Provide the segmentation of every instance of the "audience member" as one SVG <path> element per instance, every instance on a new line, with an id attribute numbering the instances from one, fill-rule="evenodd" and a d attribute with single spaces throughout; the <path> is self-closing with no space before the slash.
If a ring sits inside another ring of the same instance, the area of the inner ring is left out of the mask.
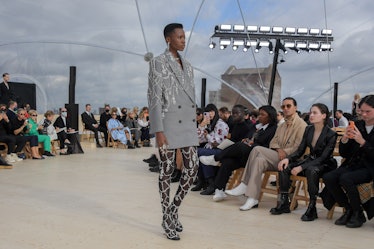
<path id="1" fill-rule="evenodd" d="M 129 128 L 124 126 L 117 118 L 117 110 L 112 110 L 111 113 L 111 119 L 109 119 L 108 124 L 108 132 L 110 132 L 111 136 L 114 140 L 119 140 L 122 144 L 126 145 L 130 149 L 134 149 L 135 147 L 132 142 L 131 136 L 131 132 Z"/>
<path id="2" fill-rule="evenodd" d="M 312 104 L 310 111 L 310 116 L 309 120 L 311 124 L 305 130 L 301 143 L 296 151 L 289 155 L 278 163 L 280 196 L 280 200 L 275 208 L 270 209 L 271 214 L 276 215 L 284 213 L 290 213 L 289 188 L 290 190 L 290 174 L 295 175 L 302 174 L 306 176 L 307 180 L 308 191 L 310 199 L 308 207 L 306 211 L 301 218 L 302 221 L 312 221 L 318 217 L 317 214 L 316 203 L 319 190 L 319 180 L 323 174 L 337 168 L 337 161 L 333 158 L 332 153 L 335 147 L 337 136 L 336 132 L 331 129 L 328 125 L 329 116 L 328 118 L 329 111 L 327 106 L 320 103 Z M 308 155 L 304 155 L 304 154 L 308 148 Z M 305 156 L 301 159 L 300 159 L 303 155 Z"/>
<path id="3" fill-rule="evenodd" d="M 109 104 L 105 104 L 104 111 L 100 116 L 99 126 L 98 130 L 106 134 L 108 133 L 107 122 L 108 124 L 109 119 L 111 119 L 111 113 L 110 115 L 111 109 Z M 105 139 L 105 144 L 107 148 L 107 143 L 108 143 L 107 139 Z M 117 109 L 116 108 L 112 108 L 116 111 L 117 113 Z"/>
<path id="4" fill-rule="evenodd" d="M 49 136 L 51 141 L 57 140 L 58 138 L 56 130 L 52 123 L 53 117 L 54 119 L 54 115 L 53 111 L 49 110 L 47 110 L 47 111 L 44 115 L 44 117 L 39 123 L 43 128 L 41 132 L 38 133 L 40 133 Z"/>
<path id="5" fill-rule="evenodd" d="M 218 108 L 213 104 L 209 104 L 204 108 L 206 114 L 208 115 L 204 115 L 204 120 L 207 124 L 207 128 L 206 128 L 198 133 L 205 137 L 207 141 L 207 143 L 204 148 L 198 148 L 197 152 L 199 157 L 218 154 L 221 150 L 217 148 L 218 145 L 225 139 L 226 139 L 229 133 L 229 128 L 227 124 L 223 120 L 219 118 Z M 197 186 L 203 182 L 208 181 L 209 186 L 214 186 L 214 178 L 217 169 L 210 167 L 206 168 L 200 163 L 198 174 L 198 179 L 199 181 Z M 204 195 L 208 195 L 212 194 L 211 187 L 210 189 L 206 188 L 207 191 L 203 190 L 200 194 Z M 194 191 L 199 191 L 200 189 L 195 187 L 190 190 Z M 198 127 L 198 129 L 202 129 L 204 127 Z"/>
<path id="6" fill-rule="evenodd" d="M 24 135 L 29 136 L 37 136 L 38 140 L 38 143 L 43 143 L 44 152 L 43 155 L 51 157 L 54 156 L 51 152 L 51 141 L 49 136 L 48 135 L 40 134 L 39 130 L 40 131 L 43 130 L 43 126 L 39 125 L 38 126 L 37 119 L 38 115 L 36 111 L 37 110 L 30 110 L 29 113 L 30 118 L 28 120 L 28 128 L 25 132 Z"/>
<path id="7" fill-rule="evenodd" d="M 213 197 L 213 201 L 220 201 L 227 197 L 225 193 L 224 194 L 225 187 L 229 179 L 232 172 L 237 169 L 245 167 L 248 157 L 252 149 L 258 145 L 268 147 L 270 142 L 274 135 L 277 127 L 276 110 L 270 105 L 259 107 L 259 124 L 256 125 L 256 131 L 254 134 L 250 131 L 247 135 L 247 137 L 226 148 L 218 154 L 214 156 L 200 157 L 200 161 L 207 165 L 217 165 L 221 161 L 221 165 L 218 170 L 215 180 L 215 193 Z M 232 114 L 235 120 L 236 110 L 233 108 Z M 244 121 L 244 107 L 242 113 L 243 123 Z"/>
<path id="8" fill-rule="evenodd" d="M 337 117 L 338 123 L 338 127 L 347 127 L 349 123 L 347 118 L 343 115 L 343 111 L 341 110 L 337 110 L 335 114 L 336 119 Z"/>
<path id="9" fill-rule="evenodd" d="M 67 109 L 65 107 L 61 107 L 59 110 L 59 114 L 60 114 L 56 119 L 53 125 L 55 127 L 60 145 L 60 149 L 63 150 L 60 154 L 61 155 L 66 155 L 68 151 L 65 151 L 65 146 L 70 144 L 70 141 L 68 140 L 67 133 L 75 130 L 71 128 L 71 125 L 69 119 L 67 119 L 68 115 Z"/>
<path id="10" fill-rule="evenodd" d="M 15 95 L 9 83 L 10 77 L 9 73 L 4 73 L 3 76 L 3 81 L 4 82 L 0 83 L 0 103 L 4 104 L 8 104 L 11 100 L 15 101 L 17 100 Z"/>
<path id="11" fill-rule="evenodd" d="M 277 111 L 277 125 L 279 126 L 286 121 L 284 119 L 284 115 L 283 111 Z"/>
<path id="12" fill-rule="evenodd" d="M 282 102 L 282 107 L 285 117 L 285 122 L 278 127 L 274 136 L 270 143 L 269 148 L 257 146 L 251 151 L 243 174 L 242 181 L 239 186 L 231 190 L 226 190 L 225 192 L 230 195 L 239 196 L 244 194 L 247 198 L 245 204 L 240 207 L 240 210 L 244 211 L 258 206 L 258 201 L 260 193 L 261 187 L 262 173 L 267 170 L 277 170 L 278 162 L 294 152 L 295 152 L 301 142 L 305 130 L 306 124 L 297 114 L 297 103 L 295 99 L 287 96 Z"/>
<path id="13" fill-rule="evenodd" d="M 99 131 L 104 133 L 104 138 L 107 144 L 108 138 L 108 133 L 104 131 L 108 131 L 106 130 L 102 130 L 91 112 L 91 106 L 90 104 L 86 104 L 86 110 L 81 115 L 82 121 L 84 125 L 85 129 L 93 131 L 94 133 L 97 148 L 101 148 L 102 147 L 99 141 L 98 134 Z"/>
<path id="14" fill-rule="evenodd" d="M 141 140 L 143 144 L 144 147 L 150 147 L 150 137 L 149 130 L 150 126 L 149 119 L 149 111 L 148 107 L 143 107 L 138 117 L 137 116 L 133 109 L 133 112 L 135 116 L 134 118 L 137 119 L 138 123 L 139 127 L 140 125 L 141 135 Z"/>
<path id="15" fill-rule="evenodd" d="M 26 111 L 21 108 L 17 110 L 17 113 L 16 118 L 10 120 L 11 126 L 11 133 L 15 135 L 18 142 L 19 141 L 23 144 L 27 144 L 25 143 L 29 141 L 31 150 L 31 155 L 33 159 L 44 159 L 44 157 L 39 155 L 38 144 L 38 137 L 35 135 L 31 135 L 25 136 L 25 134 L 30 128 L 29 121 L 25 116 Z"/>
<path id="16" fill-rule="evenodd" d="M 223 107 L 222 107 L 218 110 L 219 112 L 219 117 L 225 122 L 226 122 L 229 127 L 229 133 L 233 132 L 232 131 L 233 126 L 234 124 L 233 119 L 231 115 L 231 113 L 227 107 L 225 106 Z"/>
<path id="17" fill-rule="evenodd" d="M 339 153 L 345 159 L 339 168 L 324 175 L 323 178 L 327 190 L 331 193 L 338 204 L 345 209 L 342 216 L 335 221 L 335 225 L 344 225 L 350 228 L 360 227 L 366 220 L 362 209 L 360 197 L 357 187 L 358 184 L 367 183 L 373 180 L 374 174 L 374 169 L 373 165 L 374 157 L 374 95 L 366 95 L 360 102 L 358 106 L 362 120 L 355 121 L 354 129 L 348 126 L 339 144 Z"/>
<path id="18" fill-rule="evenodd" d="M 23 148 L 25 144 L 20 141 L 17 141 L 15 136 L 10 134 L 10 121 L 5 111 L 6 109 L 6 105 L 4 104 L 0 104 L 0 142 L 7 144 L 8 148 L 7 154 L 4 160 L 9 164 L 20 161 L 22 161 L 22 159 L 18 157 L 16 153 L 21 151 Z"/>
<path id="19" fill-rule="evenodd" d="M 358 115 L 357 116 L 357 112 L 359 109 L 358 105 L 359 105 L 361 98 L 359 93 L 355 93 L 357 94 L 354 94 L 354 98 L 352 102 L 352 113 L 351 113 L 353 117 L 353 119 L 357 119 Z"/>
<path id="20" fill-rule="evenodd" d="M 120 122 L 124 125 L 126 125 L 127 115 L 127 108 L 124 107 L 122 108 L 121 109 L 119 117 L 117 117 Z M 135 115 L 134 113 L 134 117 L 135 119 Z"/>
<path id="21" fill-rule="evenodd" d="M 17 114 L 16 115 L 17 111 L 18 108 L 17 107 L 18 105 L 16 101 L 15 101 L 12 100 L 8 102 L 8 108 L 6 112 L 7 116 L 8 116 L 9 120 L 11 120 L 15 118 L 16 118 Z M 26 118 L 28 118 L 28 115 L 26 115 Z"/>
<path id="22" fill-rule="evenodd" d="M 137 120 L 135 120 L 135 115 L 131 110 L 128 114 L 128 116 L 126 122 L 124 126 L 129 128 L 130 132 L 131 130 L 131 135 L 135 136 L 134 137 L 134 143 L 135 147 L 140 148 L 139 143 L 138 143 L 140 139 L 141 135 L 141 131 L 139 129 Z"/>

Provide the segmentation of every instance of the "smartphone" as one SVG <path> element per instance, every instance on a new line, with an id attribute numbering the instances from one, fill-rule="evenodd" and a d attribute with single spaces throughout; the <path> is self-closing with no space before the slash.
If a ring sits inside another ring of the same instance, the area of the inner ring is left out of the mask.
<path id="1" fill-rule="evenodd" d="M 210 116 L 209 112 L 204 112 L 204 117 L 210 118 Z"/>
<path id="2" fill-rule="evenodd" d="M 349 126 L 348 127 L 353 130 L 354 130 L 355 126 L 355 125 L 354 121 L 349 121 Z M 348 137 L 352 139 L 354 137 L 350 136 Z"/>

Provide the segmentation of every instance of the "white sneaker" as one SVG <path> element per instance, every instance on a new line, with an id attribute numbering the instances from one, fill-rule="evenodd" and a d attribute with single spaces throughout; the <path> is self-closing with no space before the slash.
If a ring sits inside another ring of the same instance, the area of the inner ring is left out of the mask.
<path id="1" fill-rule="evenodd" d="M 245 211 L 249 210 L 253 208 L 257 208 L 258 206 L 258 200 L 256 200 L 252 198 L 247 198 L 247 199 L 244 205 L 243 204 L 240 208 L 241 211 Z"/>
<path id="2" fill-rule="evenodd" d="M 201 163 L 203 163 L 205 165 L 218 166 L 219 164 L 219 162 L 215 161 L 214 156 L 215 155 L 212 155 L 208 156 L 200 156 L 199 158 Z"/>
<path id="3" fill-rule="evenodd" d="M 16 162 L 23 161 L 23 159 L 18 157 L 19 156 L 15 153 L 12 153 L 10 154 L 11 156 L 15 161 Z"/>
<path id="4" fill-rule="evenodd" d="M 245 194 L 247 187 L 247 185 L 242 182 L 239 185 L 233 189 L 229 190 L 226 190 L 225 193 L 229 195 L 235 196 L 239 196 Z"/>
<path id="5" fill-rule="evenodd" d="M 11 163 L 15 163 L 16 162 L 12 157 L 10 154 L 7 154 L 5 158 L 5 161 L 10 164 Z"/>
<path id="6" fill-rule="evenodd" d="M 217 202 L 224 200 L 227 196 L 224 192 L 224 191 L 219 189 L 215 189 L 215 193 L 213 197 L 213 200 Z"/>

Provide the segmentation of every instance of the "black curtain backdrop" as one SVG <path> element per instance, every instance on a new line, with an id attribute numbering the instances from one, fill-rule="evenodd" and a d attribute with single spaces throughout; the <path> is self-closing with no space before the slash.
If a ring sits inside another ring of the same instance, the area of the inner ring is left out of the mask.
<path id="1" fill-rule="evenodd" d="M 20 107 L 27 103 L 30 104 L 31 109 L 36 109 L 36 84 L 32 83 L 31 83 L 10 82 L 9 81 L 10 88 L 14 93 L 16 97 L 16 100 L 18 104 L 18 107 Z"/>

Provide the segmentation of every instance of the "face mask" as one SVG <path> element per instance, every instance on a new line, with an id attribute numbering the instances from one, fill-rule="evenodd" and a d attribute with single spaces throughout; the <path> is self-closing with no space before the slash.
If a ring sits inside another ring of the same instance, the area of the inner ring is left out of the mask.
<path id="1" fill-rule="evenodd" d="M 111 110 L 108 109 L 106 109 L 105 112 L 107 113 Z"/>
<path id="2" fill-rule="evenodd" d="M 127 112 L 126 111 L 122 111 L 122 114 L 126 114 Z"/>
<path id="3" fill-rule="evenodd" d="M 62 112 L 61 115 L 63 117 L 67 117 L 67 112 Z"/>

